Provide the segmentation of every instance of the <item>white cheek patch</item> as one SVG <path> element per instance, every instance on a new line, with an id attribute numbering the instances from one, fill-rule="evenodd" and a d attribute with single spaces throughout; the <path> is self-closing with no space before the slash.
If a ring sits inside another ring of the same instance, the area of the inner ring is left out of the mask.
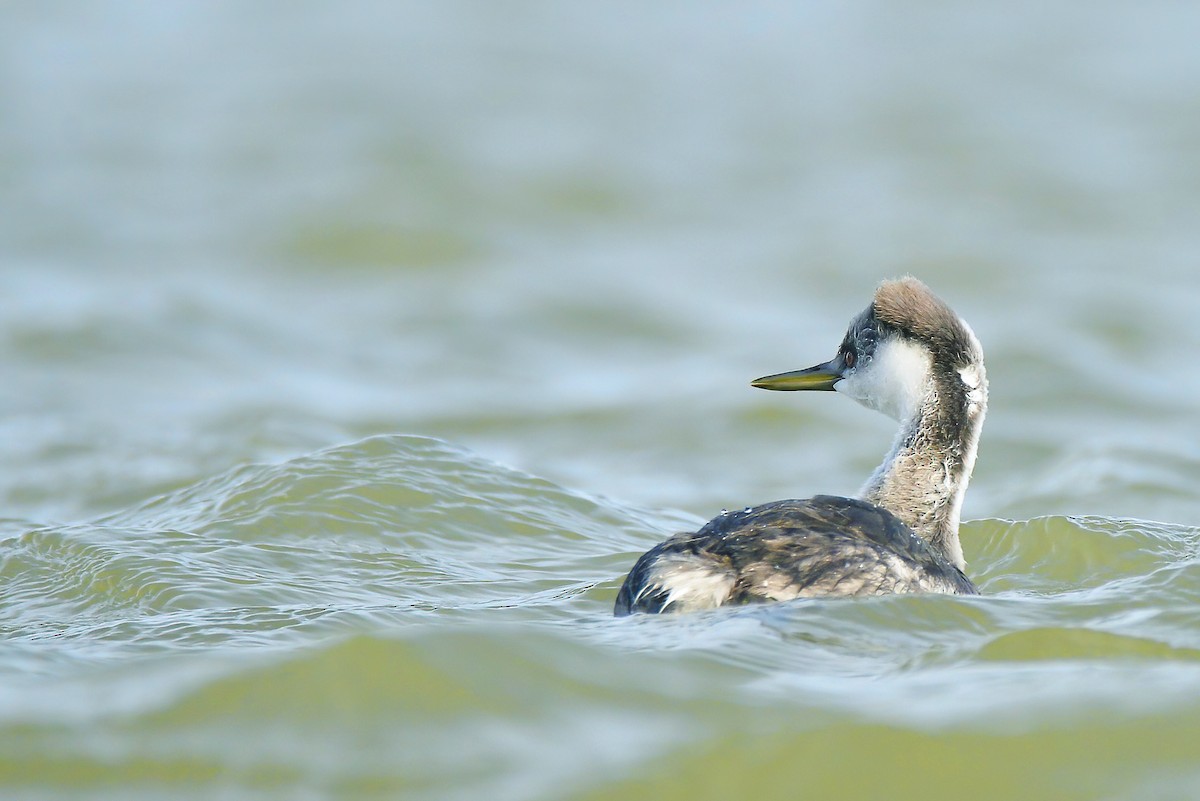
<path id="1" fill-rule="evenodd" d="M 899 421 L 907 420 L 911 416 L 922 397 L 929 380 L 931 368 L 931 357 L 928 351 L 917 343 L 893 337 L 879 343 L 872 359 L 856 368 L 851 374 L 836 384 L 834 388 L 867 407 L 881 412 Z"/>

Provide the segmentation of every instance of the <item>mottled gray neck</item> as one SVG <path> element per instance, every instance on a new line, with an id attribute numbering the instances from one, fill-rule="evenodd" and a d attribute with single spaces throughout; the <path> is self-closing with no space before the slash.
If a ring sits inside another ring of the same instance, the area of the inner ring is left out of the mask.
<path id="1" fill-rule="evenodd" d="M 922 393 L 902 420 L 901 428 L 891 451 L 860 492 L 860 497 L 885 508 L 895 514 L 960 569 L 966 568 L 958 533 L 962 503 L 975 462 L 978 443 L 987 405 L 986 374 L 981 359 L 960 369 L 932 367 Z"/>

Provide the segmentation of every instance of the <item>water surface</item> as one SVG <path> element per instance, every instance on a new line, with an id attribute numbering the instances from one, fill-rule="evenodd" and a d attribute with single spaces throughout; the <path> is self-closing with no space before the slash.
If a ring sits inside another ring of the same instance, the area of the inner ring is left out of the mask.
<path id="1" fill-rule="evenodd" d="M 185 2 L 44 4 L 0 10 L 0 631 L 0 794 L 7 798 L 917 798 L 1176 799 L 1200 795 L 1200 521 L 1195 310 L 1200 306 L 1198 12 L 1175 4 L 1015 4 L 991 11 L 949 4 L 828 3 L 678 6 L 437 3 L 264 6 Z M 984 596 L 807 602 L 665 618 L 611 618 L 616 587 L 640 551 L 727 508 L 820 492 L 852 494 L 889 445 L 891 423 L 832 394 L 806 397 L 752 391 L 749 379 L 826 360 L 880 278 L 918 274 L 971 322 L 987 351 L 992 402 L 962 530 L 969 570 Z"/>

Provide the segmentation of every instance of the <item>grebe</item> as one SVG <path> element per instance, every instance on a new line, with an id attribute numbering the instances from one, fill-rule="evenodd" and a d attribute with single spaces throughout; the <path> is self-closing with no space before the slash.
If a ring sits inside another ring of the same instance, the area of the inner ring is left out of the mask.
<path id="1" fill-rule="evenodd" d="M 855 498 L 819 496 L 804 500 L 782 500 L 735 512 L 723 512 L 696 532 L 675 535 L 640 556 L 617 595 L 614 613 L 691 611 L 735 604 L 808 598 L 924 592 L 978 594 L 967 576 L 958 534 L 961 505 L 973 469 L 987 404 L 987 383 L 981 346 L 969 326 L 917 279 L 905 278 L 880 284 L 869 307 L 853 319 L 835 358 L 812 368 L 757 378 L 751 386 L 772 390 L 835 390 L 901 423 L 894 446 Z"/>

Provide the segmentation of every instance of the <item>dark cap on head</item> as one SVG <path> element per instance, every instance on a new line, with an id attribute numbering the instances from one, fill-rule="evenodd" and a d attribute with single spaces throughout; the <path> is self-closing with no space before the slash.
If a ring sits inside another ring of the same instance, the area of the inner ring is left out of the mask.
<path id="1" fill-rule="evenodd" d="M 872 305 L 872 312 L 878 321 L 899 331 L 902 335 L 923 343 L 933 354 L 936 360 L 958 365 L 966 365 L 980 360 L 982 356 L 976 339 L 957 314 L 920 281 L 910 276 L 896 280 L 886 281 L 877 288 Z"/>

